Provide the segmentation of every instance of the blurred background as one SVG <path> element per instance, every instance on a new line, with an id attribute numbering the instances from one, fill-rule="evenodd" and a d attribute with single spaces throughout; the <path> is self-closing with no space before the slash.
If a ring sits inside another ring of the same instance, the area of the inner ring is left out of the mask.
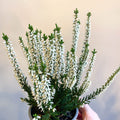
<path id="1" fill-rule="evenodd" d="M 28 115 L 28 110 L 29 106 L 27 104 L 20 101 L 20 97 L 24 97 L 26 95 L 20 87 L 18 83 L 14 77 L 14 73 L 10 62 L 8 58 L 6 49 L 2 39 L 2 34 L 3 32 L 8 35 L 12 43 L 15 50 L 18 61 L 24 73 L 28 76 L 27 69 L 27 63 L 22 51 L 18 43 L 18 37 L 23 36 L 25 43 L 25 33 L 27 30 L 28 24 L 32 24 L 35 28 L 42 29 L 43 33 L 50 34 L 54 28 L 56 22 L 62 29 L 62 34 L 64 39 L 66 50 L 70 49 L 72 41 L 72 33 L 73 13 L 74 9 L 78 8 L 79 12 L 80 22 L 81 20 L 80 38 L 78 44 L 78 51 L 77 55 L 79 56 L 81 52 L 80 51 L 83 44 L 84 37 L 85 33 L 86 15 L 89 11 L 92 13 L 91 24 L 90 50 L 96 48 L 97 52 L 98 51 L 94 68 L 93 72 L 91 76 L 92 86 L 89 91 L 92 91 L 103 84 L 114 70 L 120 65 L 120 1 L 118 0 L 58 0 L 0 0 L 0 120 L 29 120 Z M 115 80 L 109 88 L 101 95 L 97 97 L 97 99 L 92 101 L 90 105 L 99 115 L 102 120 L 120 120 L 120 96 L 119 92 L 120 88 L 120 73 L 116 76 Z"/>

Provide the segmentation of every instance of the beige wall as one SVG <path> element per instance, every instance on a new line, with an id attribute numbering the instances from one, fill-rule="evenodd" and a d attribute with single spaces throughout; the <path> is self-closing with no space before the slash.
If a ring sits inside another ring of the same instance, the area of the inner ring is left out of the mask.
<path id="1" fill-rule="evenodd" d="M 0 0 L 0 34 L 3 32 L 9 35 L 12 42 L 21 66 L 22 66 L 24 72 L 26 72 L 26 62 L 23 55 L 22 51 L 18 44 L 18 39 L 19 35 L 25 36 L 25 32 L 29 23 L 43 31 L 43 33 L 51 33 L 54 27 L 55 22 L 62 27 L 62 32 L 65 43 L 66 49 L 70 49 L 72 38 L 72 32 L 73 10 L 76 8 L 78 8 L 80 12 L 79 14 L 81 22 L 80 38 L 79 43 L 78 49 L 81 45 L 84 39 L 86 17 L 86 13 L 90 11 L 92 12 L 91 23 L 91 49 L 96 48 L 98 52 L 96 60 L 94 73 L 92 75 L 91 79 L 94 83 L 92 84 L 93 86 L 92 90 L 101 85 L 107 78 L 112 72 L 115 68 L 120 65 L 120 0 Z M 12 72 L 12 68 L 7 56 L 6 50 L 3 41 L 0 36 L 0 120 L 7 120 L 11 119 L 15 120 L 19 120 L 23 119 L 28 120 L 26 103 L 20 103 L 19 97 L 24 95 L 17 82 L 14 77 L 14 73 Z M 94 101 L 92 102 L 91 106 L 97 111 L 100 116 L 102 120 L 106 120 L 110 119 L 119 120 L 120 116 L 120 96 L 119 92 L 120 84 L 120 73 L 116 78 L 115 82 L 112 85 L 108 90 Z M 6 111 L 8 114 L 7 116 L 5 115 Z M 80 53 L 78 51 L 78 56 Z"/>

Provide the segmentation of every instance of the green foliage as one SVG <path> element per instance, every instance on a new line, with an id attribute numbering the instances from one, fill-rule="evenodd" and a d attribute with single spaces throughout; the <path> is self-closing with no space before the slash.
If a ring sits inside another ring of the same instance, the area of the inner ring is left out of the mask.
<path id="1" fill-rule="evenodd" d="M 41 67 L 40 68 L 43 74 L 46 72 L 46 65 L 43 61 L 41 55 L 40 57 Z"/>
<path id="2" fill-rule="evenodd" d="M 34 35 L 37 35 L 39 31 L 38 30 L 37 28 L 34 33 Z"/>
<path id="3" fill-rule="evenodd" d="M 57 23 L 56 25 L 55 23 L 56 27 L 54 30 L 58 32 L 60 32 L 60 29 L 62 28 L 58 27 Z"/>
<path id="4" fill-rule="evenodd" d="M 77 8 L 74 10 L 75 15 L 76 14 L 80 13 L 79 12 Z"/>
<path id="5" fill-rule="evenodd" d="M 72 55 L 73 54 L 75 53 L 75 49 L 73 48 L 71 48 Z"/>
<path id="6" fill-rule="evenodd" d="M 48 114 L 44 114 L 46 115 L 42 115 L 42 120 L 49 120 L 50 119 L 50 115 Z"/>
<path id="7" fill-rule="evenodd" d="M 35 114 L 32 116 L 37 119 L 37 116 L 39 115 Z"/>
<path id="8" fill-rule="evenodd" d="M 80 24 L 80 21 L 78 19 L 77 23 Z"/>
<path id="9" fill-rule="evenodd" d="M 49 40 L 51 40 L 55 37 L 53 33 L 50 33 L 52 34 L 48 36 L 49 38 Z"/>
<path id="10" fill-rule="evenodd" d="M 91 16 L 91 12 L 88 12 L 87 15 L 89 18 Z"/>
<path id="11" fill-rule="evenodd" d="M 99 88 L 98 88 L 94 91 L 88 95 L 82 98 L 81 100 L 81 104 L 89 104 L 91 100 L 96 98 L 96 96 L 102 93 L 110 84 L 113 80 L 113 79 L 120 70 L 120 66 L 119 68 L 115 70 L 116 71 L 112 73 L 112 74 L 105 83 L 104 85 L 103 85 Z"/>
<path id="12" fill-rule="evenodd" d="M 5 41 L 7 46 L 8 44 L 8 36 L 3 33 L 2 39 L 3 38 Z"/>
<path id="13" fill-rule="evenodd" d="M 46 40 L 47 40 L 48 37 L 44 34 L 43 35 L 43 39 Z"/>
<path id="14" fill-rule="evenodd" d="M 32 31 L 33 31 L 33 26 L 29 24 L 28 27 L 29 30 Z"/>
<path id="15" fill-rule="evenodd" d="M 64 43 L 63 40 L 61 40 L 58 42 L 62 45 Z"/>
<path id="16" fill-rule="evenodd" d="M 77 96 L 74 95 L 76 94 L 73 94 L 69 88 L 66 88 L 66 90 L 62 84 L 59 88 L 59 89 L 56 90 L 56 93 L 54 97 L 54 102 L 56 106 L 57 110 L 58 112 L 59 110 L 59 114 L 63 114 L 67 111 L 70 111 L 76 108 L 79 100 L 79 97 Z"/>
<path id="17" fill-rule="evenodd" d="M 23 37 L 19 37 L 19 42 L 24 52 L 28 62 L 28 68 L 33 85 L 31 87 L 28 83 L 27 78 L 22 72 L 15 56 L 15 54 L 11 44 L 10 44 L 8 36 L 3 33 L 2 39 L 3 38 L 7 47 L 9 56 L 14 68 L 15 74 L 17 78 L 18 82 L 23 90 L 28 93 L 28 98 L 21 98 L 21 100 L 27 102 L 28 104 L 38 108 L 44 113 L 40 119 L 43 120 L 59 120 L 59 115 L 66 115 L 66 112 L 74 109 L 84 104 L 89 104 L 91 100 L 96 98 L 96 96 L 100 94 L 109 86 L 113 79 L 120 70 L 120 67 L 109 77 L 105 84 L 88 95 L 84 97 L 81 97 L 86 91 L 89 87 L 91 82 L 89 78 L 91 73 L 96 53 L 97 53 L 95 49 L 91 52 L 90 62 L 88 60 L 90 52 L 89 48 L 90 28 L 90 20 L 91 14 L 89 11 L 87 14 L 87 20 L 86 25 L 85 38 L 81 54 L 77 61 L 76 55 L 77 47 L 77 42 L 79 38 L 80 21 L 78 18 L 78 14 L 79 12 L 77 8 L 74 10 L 73 33 L 73 39 L 71 48 L 66 54 L 64 59 L 64 43 L 63 39 L 61 35 L 61 28 L 55 23 L 55 28 L 50 35 L 42 34 L 42 31 L 38 29 L 34 30 L 32 25 L 28 25 L 29 32 L 26 32 L 26 35 L 28 44 L 26 46 L 22 38 Z M 85 72 L 85 76 L 81 82 L 83 72 Z M 38 115 L 36 114 L 33 116 L 37 119 Z"/>

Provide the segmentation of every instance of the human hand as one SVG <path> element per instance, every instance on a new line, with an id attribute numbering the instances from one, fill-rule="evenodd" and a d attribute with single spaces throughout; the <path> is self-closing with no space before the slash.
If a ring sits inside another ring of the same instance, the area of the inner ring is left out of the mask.
<path id="1" fill-rule="evenodd" d="M 80 120 L 100 120 L 100 119 L 96 112 L 91 109 L 89 105 L 86 104 L 86 106 L 85 104 L 83 108 L 82 106 L 79 110 L 79 114 L 77 119 Z"/>

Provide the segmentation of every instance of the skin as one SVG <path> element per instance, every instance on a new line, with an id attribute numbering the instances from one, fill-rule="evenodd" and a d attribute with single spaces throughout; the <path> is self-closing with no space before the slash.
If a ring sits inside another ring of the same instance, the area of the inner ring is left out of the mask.
<path id="1" fill-rule="evenodd" d="M 79 110 L 79 114 L 77 119 L 80 120 L 100 120 L 100 119 L 96 112 L 91 109 L 89 105 L 84 105 L 84 107 L 81 107 Z"/>

